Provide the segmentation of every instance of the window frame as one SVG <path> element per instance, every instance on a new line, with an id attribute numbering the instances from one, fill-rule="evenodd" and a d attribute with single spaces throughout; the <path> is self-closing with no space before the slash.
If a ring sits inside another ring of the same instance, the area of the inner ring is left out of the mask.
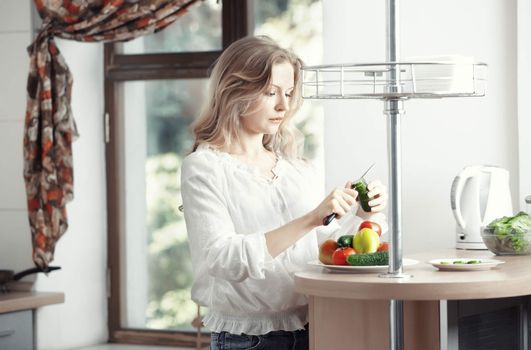
<path id="1" fill-rule="evenodd" d="M 125 204 L 123 200 L 124 186 L 121 175 L 123 172 L 120 166 L 123 156 L 120 151 L 120 143 L 124 140 L 119 126 L 124 124 L 119 120 L 118 105 L 121 101 L 117 85 L 126 81 L 199 78 L 208 78 L 209 69 L 223 51 L 143 54 L 120 54 L 116 52 L 114 43 L 105 43 L 104 48 L 104 112 L 107 199 L 107 298 L 109 342 L 137 344 L 195 347 L 198 341 L 197 332 L 125 328 L 121 326 L 122 302 L 122 266 L 124 259 L 121 241 L 125 224 Z M 248 0 L 224 0 L 222 4 L 222 49 L 248 34 Z M 210 340 L 208 332 L 201 334 L 199 339 L 203 345 L 208 344 Z"/>

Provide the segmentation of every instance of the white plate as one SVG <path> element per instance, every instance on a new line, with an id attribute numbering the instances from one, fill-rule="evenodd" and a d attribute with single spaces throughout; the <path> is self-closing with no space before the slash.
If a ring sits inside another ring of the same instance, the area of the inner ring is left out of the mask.
<path id="1" fill-rule="evenodd" d="M 466 271 L 487 270 L 495 267 L 500 264 L 504 263 L 504 261 L 497 260 L 493 259 L 466 258 L 455 258 L 451 259 L 434 259 L 427 262 L 440 270 L 445 271 Z M 469 264 L 454 264 L 454 261 L 469 261 L 472 260 L 477 260 L 481 263 Z"/>
<path id="2" fill-rule="evenodd" d="M 315 261 L 308 262 L 309 265 L 321 267 L 334 272 L 351 273 L 365 273 L 380 272 L 384 272 L 388 270 L 388 265 L 381 265 L 361 266 L 339 265 L 326 265 L 317 260 Z M 402 262 L 403 266 L 410 266 L 418 263 L 418 260 L 404 258 Z"/>

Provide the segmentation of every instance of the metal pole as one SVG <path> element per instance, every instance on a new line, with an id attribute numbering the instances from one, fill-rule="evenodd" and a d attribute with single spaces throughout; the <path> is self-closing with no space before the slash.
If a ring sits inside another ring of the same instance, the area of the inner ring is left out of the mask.
<path id="1" fill-rule="evenodd" d="M 402 350 L 404 347 L 402 314 L 403 316 L 403 302 L 398 300 L 390 300 L 390 321 L 394 320 L 400 319 L 400 322 L 396 322 L 394 326 L 390 322 L 389 333 L 390 340 L 389 347 L 390 350 Z"/>
<path id="2" fill-rule="evenodd" d="M 401 177 L 400 116 L 403 112 L 402 107 L 403 102 L 397 98 L 393 98 L 393 93 L 400 92 L 400 67 L 396 64 L 399 60 L 399 45 L 398 0 L 386 0 L 386 32 L 387 36 L 386 47 L 387 62 L 394 63 L 389 65 L 389 83 L 387 87 L 387 92 L 390 97 L 385 100 L 384 112 L 387 116 L 387 131 L 389 178 L 389 220 L 390 234 L 389 269 L 387 274 L 379 275 L 382 277 L 401 278 L 411 277 L 402 273 L 401 204 Z M 389 309 L 389 350 L 403 350 L 404 346 L 403 337 L 403 302 L 399 300 L 390 300 Z"/>
<path id="3" fill-rule="evenodd" d="M 391 100 L 385 102 L 386 106 L 385 114 L 387 114 L 387 134 L 389 187 L 389 217 L 390 237 L 389 268 L 387 277 L 399 277 L 404 276 L 402 273 L 402 240 L 401 205 L 401 142 L 400 138 L 401 134 L 400 126 L 401 120 L 400 105 L 403 101 Z"/>
<path id="4" fill-rule="evenodd" d="M 398 42 L 398 0 L 387 0 L 386 15 L 387 21 L 387 44 L 386 48 L 387 56 L 387 62 L 390 62 L 389 67 L 389 75 L 388 84 L 386 88 L 388 96 L 385 100 L 384 112 L 387 116 L 387 136 L 389 175 L 389 223 L 390 233 L 389 270 L 387 274 L 381 275 L 381 277 L 409 277 L 402 274 L 402 254 L 401 223 L 401 161 L 400 120 L 401 114 L 404 114 L 403 107 L 403 101 L 392 95 L 401 92 L 400 81 L 400 68 L 397 64 L 399 47 Z"/>
<path id="5" fill-rule="evenodd" d="M 386 112 L 388 119 L 388 150 L 389 172 L 389 202 L 390 208 L 389 212 L 390 242 L 389 271 L 385 274 L 379 276 L 381 277 L 396 278 L 407 278 L 411 276 L 402 273 L 401 214 L 401 181 L 400 156 L 401 152 L 400 145 L 400 119 L 399 104 L 403 101 L 392 100 L 386 102 Z M 400 300 L 390 300 L 389 309 L 389 350 L 403 350 L 403 302 Z"/>
<path id="6" fill-rule="evenodd" d="M 401 233 L 402 229 L 401 220 L 401 159 L 400 120 L 401 114 L 404 114 L 403 108 L 403 101 L 398 98 L 393 98 L 393 94 L 401 93 L 400 80 L 400 67 L 396 64 L 399 59 L 399 47 L 398 0 L 386 0 L 386 34 L 387 32 L 386 50 L 387 62 L 390 62 L 388 84 L 386 88 L 388 96 L 385 101 L 384 112 L 387 116 L 387 136 L 389 175 L 389 222 L 390 234 L 389 269 L 387 274 L 381 275 L 383 277 L 410 277 L 402 274 L 402 238 Z"/>
<path id="7" fill-rule="evenodd" d="M 386 31 L 387 39 L 386 44 L 387 44 L 386 48 L 387 62 L 397 62 L 398 58 L 399 50 L 399 42 L 398 38 L 399 34 L 398 17 L 398 0 L 386 0 Z"/>

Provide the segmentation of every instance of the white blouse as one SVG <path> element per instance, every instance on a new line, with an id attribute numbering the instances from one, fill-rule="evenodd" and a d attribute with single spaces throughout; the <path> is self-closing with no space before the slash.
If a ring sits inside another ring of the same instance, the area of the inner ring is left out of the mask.
<path id="1" fill-rule="evenodd" d="M 279 157 L 273 170 L 277 177 L 269 179 L 252 167 L 225 153 L 203 144 L 183 160 L 181 171 L 181 190 L 191 253 L 194 278 L 192 289 L 192 299 L 209 310 L 203 321 L 207 328 L 215 332 L 226 331 L 235 334 L 259 335 L 278 330 L 292 331 L 303 328 L 308 321 L 306 296 L 294 292 L 294 273 L 306 269 L 307 262 L 318 259 L 318 243 L 332 236 L 336 238 L 343 234 L 354 233 L 362 219 L 353 214 L 355 208 L 340 220 L 335 220 L 328 226 L 321 226 L 309 232 L 292 246 L 273 259 L 267 250 L 265 234 L 307 213 L 316 207 L 323 198 L 323 186 L 318 183 L 315 171 L 306 162 Z M 387 227 L 384 214 L 368 214 L 365 218 L 379 222 L 385 231 Z"/>

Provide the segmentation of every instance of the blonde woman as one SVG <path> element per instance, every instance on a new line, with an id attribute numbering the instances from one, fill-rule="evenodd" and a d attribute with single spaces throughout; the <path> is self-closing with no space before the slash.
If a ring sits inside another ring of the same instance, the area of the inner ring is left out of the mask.
<path id="1" fill-rule="evenodd" d="M 356 228 L 362 217 L 383 223 L 381 211 L 387 204 L 386 188 L 378 180 L 369 184 L 372 212 L 366 214 L 356 203 L 357 194 L 348 184 L 343 188 L 337 188 L 325 197 L 320 195 L 322 186 L 317 181 L 311 166 L 300 157 L 300 133 L 293 127 L 292 118 L 301 103 L 300 59 L 266 37 L 246 37 L 232 44 L 223 52 L 212 71 L 208 97 L 201 115 L 192 128 L 195 139 L 192 153 L 182 163 L 181 188 L 194 272 L 192 299 L 209 310 L 203 322 L 211 332 L 211 349 L 308 349 L 308 323 L 307 297 L 294 292 L 293 274 L 306 268 L 308 261 L 318 259 L 318 241 Z M 338 220 L 326 227 L 322 226 L 323 217 L 336 212 Z"/>

